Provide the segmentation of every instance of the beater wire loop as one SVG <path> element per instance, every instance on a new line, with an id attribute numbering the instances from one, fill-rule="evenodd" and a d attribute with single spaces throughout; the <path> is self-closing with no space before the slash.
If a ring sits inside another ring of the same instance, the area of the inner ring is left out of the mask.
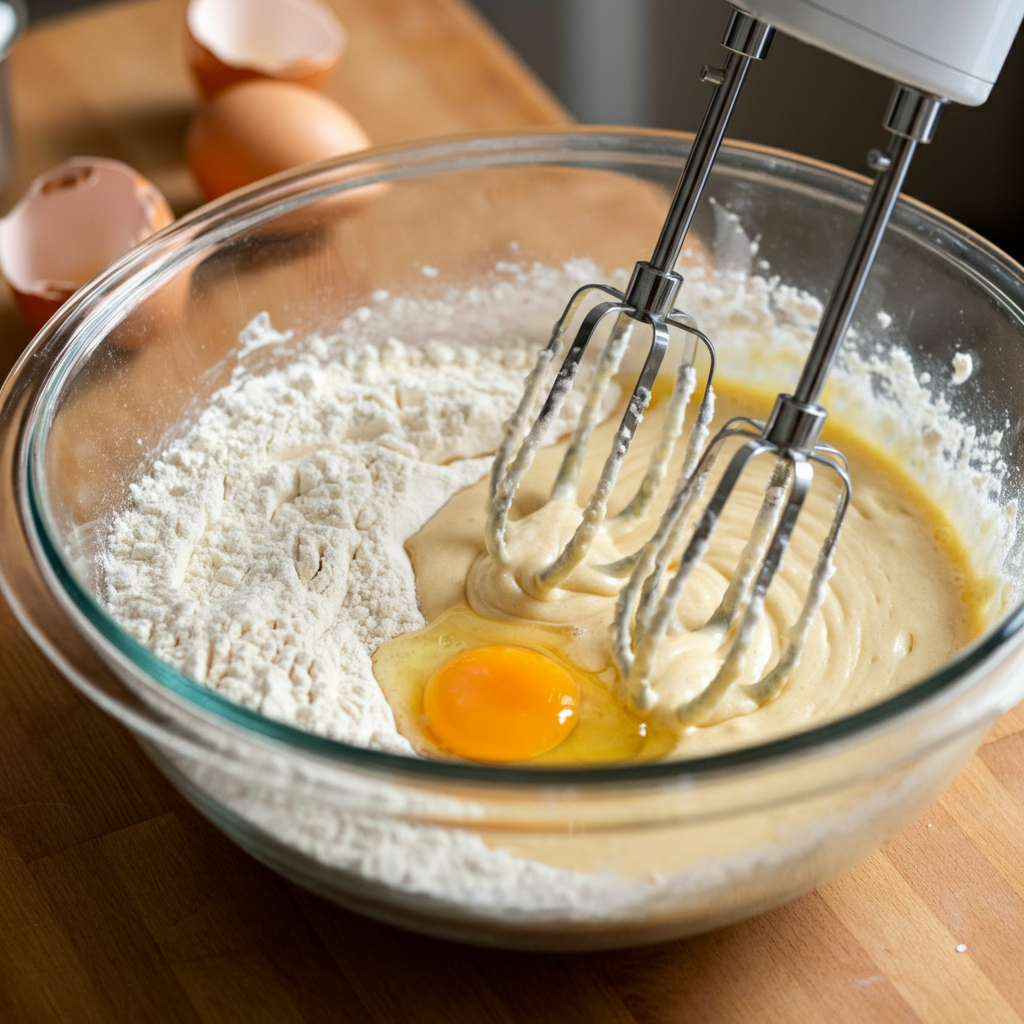
<path id="1" fill-rule="evenodd" d="M 686 410 L 697 384 L 697 372 L 694 364 L 697 344 L 703 344 L 710 359 L 703 393 L 679 473 L 682 478 L 691 475 L 707 440 L 710 423 L 714 413 L 714 394 L 712 386 L 716 360 L 714 349 L 710 339 L 695 327 L 676 319 L 668 318 L 667 324 L 691 335 L 695 341 L 691 356 L 680 361 L 658 443 L 653 451 L 644 477 L 636 493 L 627 505 L 612 517 L 613 524 L 630 524 L 640 518 L 646 511 L 665 478 L 668 464 L 684 425 Z M 632 556 L 604 569 L 613 575 L 622 576 L 627 562 L 631 565 L 637 555 Z"/>
<path id="2" fill-rule="evenodd" d="M 496 454 L 492 475 L 488 517 L 485 529 L 485 541 L 489 555 L 497 564 L 508 565 L 509 559 L 506 538 L 507 519 L 516 492 L 549 430 L 562 408 L 571 389 L 585 349 L 598 324 L 609 312 L 624 312 L 621 293 L 602 285 L 588 285 L 578 290 L 555 327 L 548 345 L 540 354 L 533 370 L 528 377 L 519 406 L 506 427 L 505 436 Z M 567 352 L 539 413 L 531 422 L 530 418 L 542 389 L 548 367 L 561 354 L 568 327 L 585 294 L 593 289 L 612 295 L 613 301 L 600 302 L 588 311 Z"/>
<path id="3" fill-rule="evenodd" d="M 841 486 L 834 503 L 832 520 L 828 534 L 818 554 L 805 599 L 798 617 L 782 636 L 783 646 L 776 665 L 756 683 L 741 687 L 743 691 L 759 705 L 767 703 L 776 697 L 799 661 L 813 618 L 825 599 L 828 582 L 834 571 L 832 558 L 851 493 L 851 487 L 844 457 L 829 445 L 820 448 L 840 458 L 842 466 L 832 459 L 823 458 L 814 451 L 809 456 L 812 461 L 819 462 L 836 472 L 840 479 Z"/>
<path id="4" fill-rule="evenodd" d="M 813 473 L 808 459 L 802 451 L 791 451 L 780 457 L 767 487 L 762 509 L 766 520 L 775 519 L 774 533 L 759 568 L 753 588 L 745 601 L 745 606 L 729 650 L 716 675 L 700 694 L 676 709 L 676 714 L 682 725 L 699 725 L 707 723 L 725 692 L 740 676 L 758 626 L 763 616 L 765 595 L 781 564 L 798 517 L 811 484 Z M 788 492 L 784 497 L 779 493 L 781 476 L 787 478 Z"/>
<path id="5" fill-rule="evenodd" d="M 832 470 L 841 482 L 829 531 L 818 556 L 799 616 L 783 633 L 779 659 L 763 678 L 742 688 L 758 704 L 774 699 L 796 666 L 812 620 L 825 597 L 832 570 L 832 556 L 851 494 L 846 458 L 832 446 L 821 443 L 808 453 L 798 449 L 780 451 L 763 437 L 764 424 L 742 417 L 731 420 L 713 439 L 691 476 L 681 480 L 655 534 L 641 550 L 632 574 L 620 594 L 614 622 L 614 649 L 624 683 L 624 696 L 641 712 L 650 712 L 659 701 L 652 682 L 658 650 L 677 621 L 677 609 L 694 567 L 703 559 L 731 494 L 751 461 L 766 453 L 776 457 L 752 529 L 717 608 L 698 630 L 716 644 L 730 642 L 716 674 L 701 692 L 675 710 L 683 725 L 707 725 L 724 693 L 740 678 L 764 610 L 765 596 L 779 569 L 813 478 L 813 462 Z M 671 580 L 664 582 L 690 513 L 726 440 L 743 438 L 696 523 Z"/>
<path id="6" fill-rule="evenodd" d="M 536 584 L 540 590 L 550 590 L 568 577 L 586 556 L 597 532 L 606 517 L 608 502 L 628 447 L 650 401 L 654 382 L 668 346 L 668 332 L 664 323 L 644 318 L 652 330 L 652 342 L 641 373 L 628 401 L 598 482 L 591 494 L 583 511 L 580 524 L 557 558 L 537 574 Z M 597 392 L 602 397 L 621 358 L 630 332 L 614 330 L 605 351 L 610 353 L 607 360 L 601 358 L 591 397 Z M 573 446 L 572 441 L 562 467 L 569 461 Z M 576 473 L 582 453 L 574 455 Z M 588 426 L 585 413 L 580 427 L 586 430 Z M 597 399 L 586 404 L 596 411 Z M 572 492 L 574 496 L 576 480 L 572 478 Z"/>

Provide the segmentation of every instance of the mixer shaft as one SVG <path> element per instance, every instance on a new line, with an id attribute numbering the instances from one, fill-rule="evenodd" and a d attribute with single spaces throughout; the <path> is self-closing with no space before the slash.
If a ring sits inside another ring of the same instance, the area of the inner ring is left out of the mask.
<path id="1" fill-rule="evenodd" d="M 730 51 L 724 70 L 705 68 L 701 78 L 716 88 L 689 154 L 651 260 L 637 262 L 625 292 L 600 284 L 584 286 L 573 295 L 529 377 L 520 404 L 511 418 L 493 464 L 486 536 L 488 552 L 497 564 L 508 565 L 509 554 L 505 536 L 510 508 L 524 476 L 571 390 L 586 348 L 605 320 L 614 324 L 601 356 L 582 415 L 557 478 L 553 496 L 575 495 L 579 468 L 604 395 L 638 324 L 651 331 L 651 343 L 599 480 L 582 513 L 580 526 L 555 560 L 539 573 L 535 582 L 538 590 L 549 590 L 565 579 L 586 556 L 594 536 L 607 514 L 607 503 L 626 452 L 642 419 L 668 345 L 670 327 L 688 333 L 706 347 L 711 362 L 704 394 L 691 434 L 689 469 L 702 447 L 713 410 L 713 347 L 691 318 L 672 307 L 683 280 L 675 268 L 698 201 L 705 186 L 751 60 L 765 57 L 774 29 L 747 14 L 733 10 L 722 44 Z M 637 496 L 627 505 L 632 515 L 649 502 L 663 477 L 675 437 L 660 446 Z M 588 293 L 601 292 L 606 299 L 589 310 L 568 349 L 564 348 L 572 321 Z M 688 374 L 685 360 L 677 376 L 677 393 L 686 388 L 685 401 L 675 402 L 683 413 L 695 380 L 691 360 Z M 535 411 L 552 365 L 559 357 L 563 360 L 538 415 Z M 668 417 L 681 433 L 682 418 Z"/>
<path id="2" fill-rule="evenodd" d="M 675 710 L 683 724 L 703 724 L 713 716 L 716 703 L 741 673 L 743 661 L 763 611 L 765 595 L 782 562 L 805 497 L 811 485 L 814 464 L 823 465 L 837 475 L 840 485 L 832 523 L 820 551 L 798 619 L 786 632 L 777 664 L 760 680 L 744 689 L 761 704 L 777 695 L 798 660 L 809 622 L 824 598 L 831 559 L 852 490 L 843 456 L 818 440 L 828 412 L 817 401 L 849 326 L 918 142 L 931 141 L 944 101 L 897 83 L 883 125 L 893 135 L 885 155 L 872 150 L 868 161 L 877 173 L 845 265 L 830 296 L 794 395 L 780 394 L 767 421 L 732 420 L 711 441 L 692 475 L 683 476 L 656 533 L 642 550 L 632 576 L 620 595 L 616 618 L 616 651 L 629 699 L 643 711 L 653 708 L 658 698 L 651 685 L 657 652 L 671 625 L 689 575 L 704 553 L 736 483 L 749 462 L 766 453 L 778 460 L 738 569 L 718 609 L 703 628 L 732 638 L 718 672 L 701 693 Z M 733 457 L 697 523 L 672 580 L 663 588 L 663 580 L 682 528 L 725 441 L 735 436 L 747 439 Z"/>

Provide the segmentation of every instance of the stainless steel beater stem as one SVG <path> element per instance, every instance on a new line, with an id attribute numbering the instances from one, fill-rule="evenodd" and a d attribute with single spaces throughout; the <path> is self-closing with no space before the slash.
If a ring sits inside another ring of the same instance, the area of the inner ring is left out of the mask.
<path id="1" fill-rule="evenodd" d="M 651 260 L 638 262 L 625 295 L 625 303 L 637 311 L 659 317 L 665 316 L 671 308 L 682 280 L 674 270 L 697 206 L 723 140 L 726 129 L 751 61 L 763 59 L 767 54 L 774 32 L 773 27 L 741 11 L 733 10 L 721 45 L 730 51 L 724 69 L 704 68 L 700 77 L 716 87 L 689 154 Z"/>
<path id="2" fill-rule="evenodd" d="M 893 134 L 885 155 L 873 151 L 868 160 L 878 172 L 863 213 L 859 228 L 845 266 L 834 288 L 822 317 L 813 346 L 793 396 L 797 401 L 809 404 L 817 402 L 839 347 L 848 329 L 906 175 L 917 144 L 931 142 L 939 115 L 946 101 L 920 92 L 908 86 L 896 84 L 883 126 Z"/>
<path id="3" fill-rule="evenodd" d="M 706 112 L 678 186 L 669 215 L 663 227 L 650 262 L 655 269 L 670 270 L 675 266 L 696 208 L 722 142 L 726 128 L 752 60 L 765 58 L 775 29 L 740 11 L 733 11 L 722 44 L 729 52 L 722 79 Z M 705 69 L 702 77 L 711 81 L 712 69 Z"/>

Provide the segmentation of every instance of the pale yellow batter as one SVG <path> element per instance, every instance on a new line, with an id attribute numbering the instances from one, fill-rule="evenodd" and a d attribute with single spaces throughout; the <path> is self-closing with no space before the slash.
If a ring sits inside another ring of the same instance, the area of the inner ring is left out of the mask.
<path id="1" fill-rule="evenodd" d="M 776 700 L 759 707 L 737 684 L 730 688 L 707 726 L 685 728 L 673 742 L 678 755 L 690 756 L 764 741 L 842 716 L 897 691 L 938 668 L 982 631 L 980 612 L 987 584 L 970 576 L 960 544 L 939 510 L 932 506 L 899 467 L 857 440 L 853 433 L 833 423 L 827 438 L 849 457 L 855 491 L 835 556 L 835 570 L 824 605 L 814 619 L 799 665 Z M 453 607 L 467 606 L 479 616 L 531 629 L 531 623 L 555 623 L 562 657 L 613 690 L 616 685 L 611 623 L 620 582 L 592 568 L 632 552 L 653 530 L 662 506 L 656 503 L 642 522 L 619 534 L 603 528 L 588 560 L 559 587 L 547 594 L 536 591 L 530 582 L 540 567 L 553 560 L 578 522 L 579 509 L 570 502 L 546 502 L 563 448 L 541 450 L 516 499 L 508 534 L 512 559 L 509 568 L 497 567 L 485 553 L 483 534 L 487 498 L 486 481 L 455 496 L 407 545 L 416 576 L 419 602 L 428 623 Z M 714 610 L 748 535 L 772 461 L 763 459 L 760 472 L 747 473 L 731 499 L 710 551 L 691 580 L 679 613 L 683 625 L 661 649 L 654 684 L 660 701 L 651 718 L 652 728 L 672 729 L 674 708 L 700 691 L 720 664 L 726 640 L 693 633 Z M 777 658 L 780 634 L 798 615 L 821 541 L 831 519 L 835 487 L 825 472 L 818 473 L 778 579 L 769 591 L 765 617 L 739 684 L 755 682 Z M 661 409 L 656 403 L 630 449 L 616 491 L 620 505 L 634 492 L 657 434 Z M 737 413 L 764 416 L 771 399 L 718 383 L 718 423 Z M 593 437 L 580 491 L 585 496 L 599 470 L 617 419 L 614 415 Z M 400 708 L 403 697 L 383 684 L 405 734 L 418 731 L 416 712 Z M 509 642 L 507 626 L 494 642 Z M 643 756 L 667 752 L 661 743 Z"/>

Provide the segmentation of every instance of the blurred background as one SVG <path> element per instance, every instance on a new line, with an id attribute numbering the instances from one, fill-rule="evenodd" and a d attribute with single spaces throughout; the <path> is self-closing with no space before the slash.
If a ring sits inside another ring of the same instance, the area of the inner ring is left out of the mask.
<path id="1" fill-rule="evenodd" d="M 697 81 L 701 66 L 724 64 L 726 51 L 719 45 L 731 10 L 724 0 L 475 0 L 478 8 L 581 122 L 635 124 L 694 131 L 708 102 L 708 88 Z M 872 147 L 885 148 L 886 134 L 881 127 L 892 84 L 882 77 L 778 34 L 766 61 L 752 68 L 729 129 L 730 136 L 783 148 L 866 173 L 865 156 Z M 918 150 L 905 191 L 963 222 L 1024 262 L 1024 38 L 1018 37 L 988 102 L 980 108 L 952 106 L 943 112 L 935 142 Z"/>
<path id="2" fill-rule="evenodd" d="M 702 65 L 722 65 L 726 54 L 719 44 L 730 12 L 724 0 L 475 0 L 475 5 L 580 122 L 645 125 L 693 131 L 697 128 L 708 99 L 708 89 L 697 80 Z M 787 149 L 863 172 L 867 151 L 886 142 L 881 123 L 892 86 L 885 79 L 781 35 L 776 37 L 767 61 L 753 66 L 730 127 L 731 136 Z M 1018 38 L 988 102 L 980 108 L 951 107 L 944 112 L 935 141 L 917 154 L 905 191 L 972 227 L 1024 262 L 1024 40 Z M 33 22 L 86 4 L 90 0 L 27 0 Z"/>

